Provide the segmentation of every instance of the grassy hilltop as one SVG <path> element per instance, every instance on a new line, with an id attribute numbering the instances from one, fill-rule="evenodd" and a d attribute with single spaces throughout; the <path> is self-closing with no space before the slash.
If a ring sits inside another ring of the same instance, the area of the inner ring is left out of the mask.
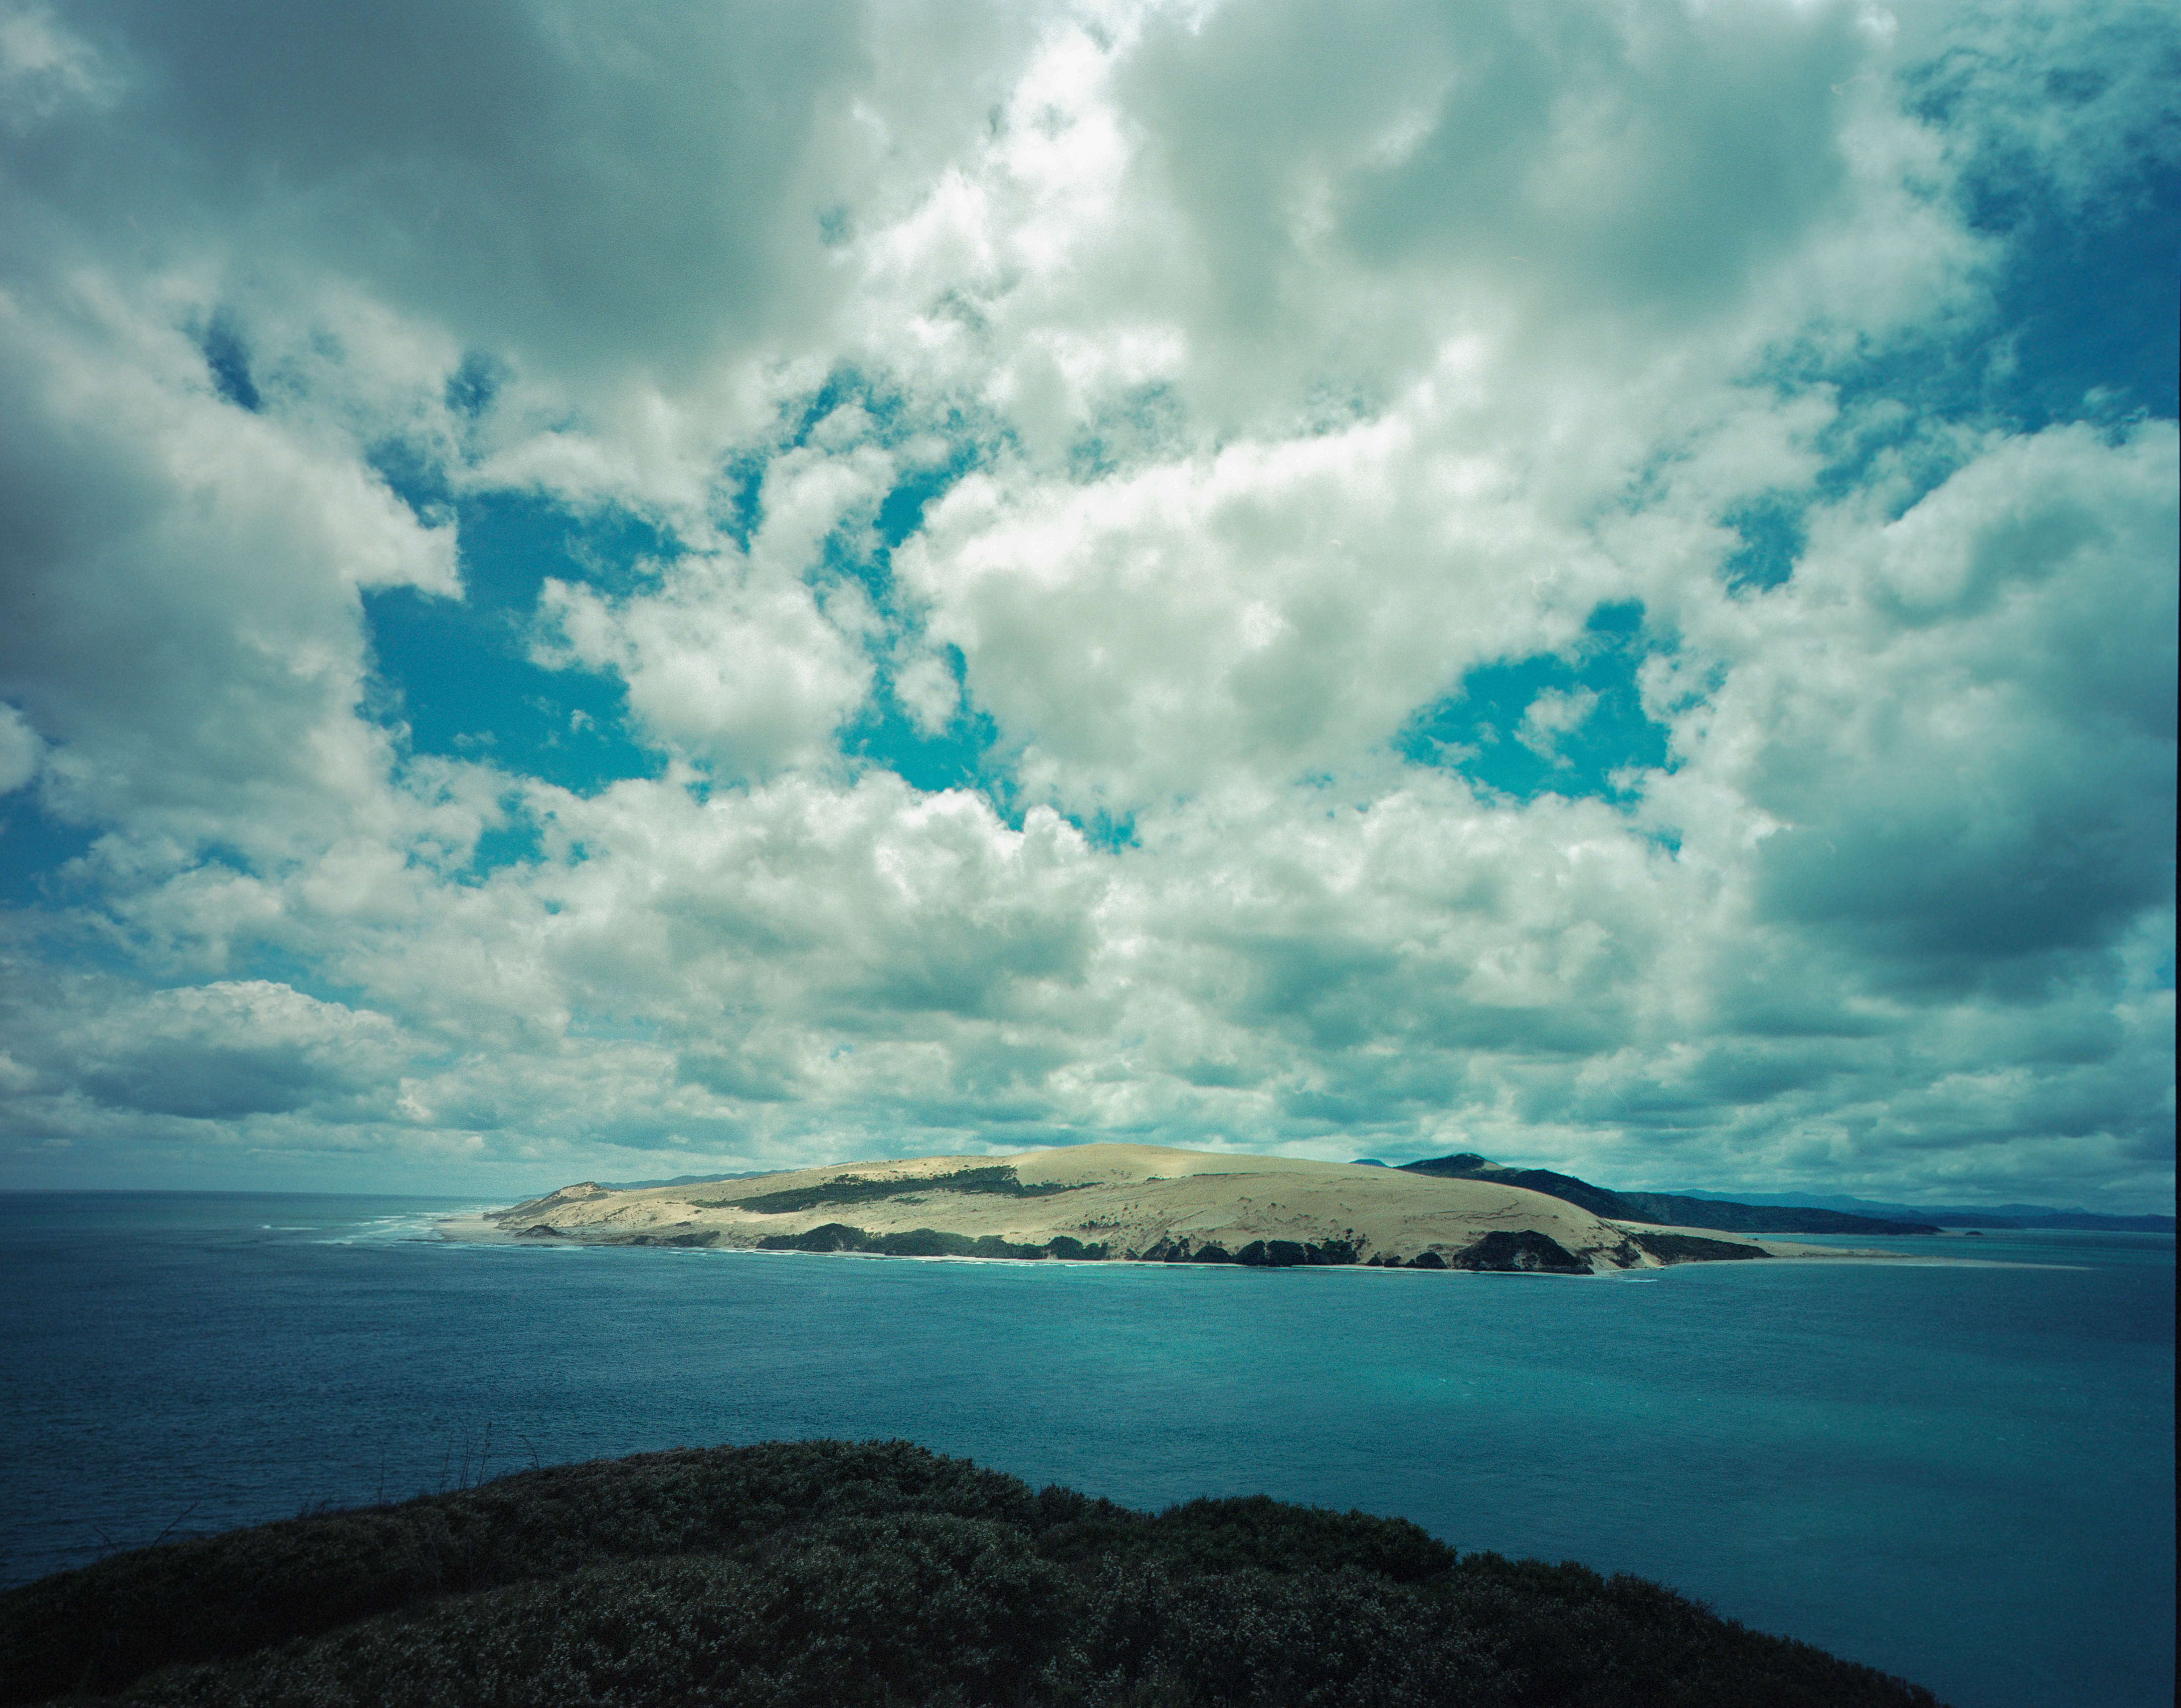
<path id="1" fill-rule="evenodd" d="M 0 1595 L 0 1703 L 61 1700 L 197 1708 L 1707 1708 L 1936 1707 L 1930 1693 L 1801 1644 L 1751 1632 L 1663 1588 L 1629 1577 L 1453 1550 L 1407 1522 L 1245 1499 L 1195 1501 L 1153 1516 L 1013 1479 L 903 1443 L 814 1442 L 666 1452 L 525 1473 L 469 1490 L 141 1550 Z"/>

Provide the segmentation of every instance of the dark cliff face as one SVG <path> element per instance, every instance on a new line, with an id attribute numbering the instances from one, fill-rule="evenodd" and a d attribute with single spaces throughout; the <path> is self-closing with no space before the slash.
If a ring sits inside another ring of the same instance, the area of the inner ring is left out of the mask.
<path id="1" fill-rule="evenodd" d="M 1235 1262 L 1246 1266 L 1277 1268 L 1306 1266 L 1315 1247 L 1289 1241 L 1251 1241 L 1235 1253 Z"/>
<path id="2" fill-rule="evenodd" d="M 1405 1260 L 1398 1256 L 1376 1252 L 1365 1261 L 1355 1240 L 1329 1240 L 1320 1243 L 1271 1240 L 1253 1241 L 1231 1255 L 1217 1244 L 1192 1246 L 1186 1238 L 1162 1240 L 1142 1255 L 1144 1260 L 1170 1263 L 1216 1262 L 1266 1268 L 1354 1265 L 1362 1261 L 1368 1267 L 1458 1269 L 1477 1272 L 1587 1274 L 1593 1271 L 1590 1262 L 1536 1230 L 1491 1232 L 1449 1259 L 1427 1250 Z"/>
<path id="3" fill-rule="evenodd" d="M 1590 1257 L 1569 1251 L 1540 1231 L 1495 1230 L 1449 1257 L 1428 1249 L 1405 1258 L 1396 1253 L 1363 1253 L 1368 1242 L 1355 1235 L 1316 1241 L 1256 1239 L 1233 1251 L 1216 1242 L 1197 1243 L 1186 1235 L 1163 1237 L 1146 1250 L 1120 1254 L 1129 1260 L 1166 1263 L 1210 1263 L 1264 1269 L 1354 1266 L 1517 1274 L 1590 1275 L 1597 1267 Z M 767 1235 L 758 1241 L 759 1250 L 906 1257 L 958 1257 L 1024 1261 L 1101 1262 L 1114 1255 L 1108 1246 L 1058 1235 L 1041 1244 L 1015 1243 L 997 1235 L 970 1236 L 927 1228 L 880 1235 L 843 1223 L 827 1223 L 798 1234 Z M 1684 1235 L 1636 1231 L 1605 1258 L 1613 1267 L 1629 1267 L 1644 1252 L 1667 1263 L 1758 1258 L 1768 1254 L 1756 1246 Z M 717 1229 L 616 1235 L 605 1242 L 638 1246 L 710 1247 L 720 1242 Z M 546 1224 L 518 1230 L 518 1238 L 577 1239 Z"/>
<path id="4" fill-rule="evenodd" d="M 1450 1258 L 1427 1249 L 1405 1259 L 1396 1254 L 1363 1255 L 1366 1242 L 1354 1235 L 1315 1241 L 1254 1240 L 1231 1252 L 1217 1242 L 1197 1243 L 1187 1236 L 1165 1237 L 1141 1252 L 1125 1253 L 1129 1260 L 1167 1263 L 1215 1263 L 1259 1269 L 1367 1266 L 1482 1272 L 1588 1274 L 1593 1263 L 1538 1231 L 1491 1232 Z M 758 1250 L 908 1257 L 971 1257 L 988 1259 L 1099 1262 L 1112 1256 L 1109 1246 L 1059 1235 L 1041 1244 L 1012 1243 L 997 1235 L 970 1236 L 928 1228 L 877 1235 L 843 1223 L 827 1223 L 798 1234 L 767 1235 L 758 1241 Z M 716 1229 L 678 1232 L 652 1232 L 615 1237 L 609 1243 L 640 1246 L 707 1247 L 719 1242 Z M 1763 1255 L 1751 1248 L 1687 1238 L 1673 1247 L 1669 1261 L 1711 1257 Z M 521 1237 L 571 1238 L 561 1230 L 541 1224 L 521 1230 Z M 1663 1245 L 1639 1241 L 1643 1249 L 1669 1256 Z"/>
<path id="5" fill-rule="evenodd" d="M 55 1698 L 137 1708 L 366 1702 L 393 1708 L 1125 1708 L 1212 1702 L 1372 1703 L 1378 1708 L 1526 1708 L 1641 1701 L 1715 1708 L 1761 1702 L 1834 1708 L 1937 1708 L 1929 1694 L 1797 1643 L 1749 1632 L 1662 1588 L 1632 1578 L 1456 1550 L 1404 1520 L 1288 1506 L 1261 1496 L 1192 1501 L 1153 1516 L 936 1456 L 908 1444 L 816 1441 L 674 1451 L 529 1472 L 467 1490 L 139 1550 L 0 1595 L 0 1704 Z"/>
<path id="6" fill-rule="evenodd" d="M 1253 1239 L 1234 1248 L 1185 1235 L 1165 1235 L 1141 1252 L 1057 1235 L 1041 1243 L 1015 1242 L 997 1235 L 974 1236 L 929 1227 L 877 1234 L 844 1222 L 828 1222 L 798 1233 L 765 1235 L 755 1242 L 760 1251 L 909 1257 L 959 1257 L 1017 1261 L 1102 1262 L 1113 1258 L 1163 1263 L 1209 1263 L 1271 1269 L 1354 1266 L 1586 1276 L 1601 1266 L 1624 1268 L 1640 1263 L 1645 1253 L 1668 1263 L 1758 1258 L 1767 1254 L 1750 1246 L 1688 1235 L 1631 1232 L 1603 1253 L 1572 1252 L 1538 1230 L 1494 1230 L 1457 1252 L 1428 1249 L 1410 1254 L 1370 1249 L 1371 1241 L 1351 1228 L 1319 1240 Z M 592 1228 L 571 1232 L 542 1223 L 513 1230 L 516 1237 L 647 1246 L 709 1247 L 721 1243 L 721 1231 L 684 1222 L 634 1234 Z M 1013 1170 L 1002 1170 L 1009 1179 L 992 1184 L 995 1191 L 1009 1191 Z M 1460 1158 L 1441 1160 L 1466 1166 L 1480 1159 Z"/>
<path id="7" fill-rule="evenodd" d="M 1262 1240 L 1250 1241 L 1232 1253 L 1217 1243 L 1194 1244 L 1187 1236 L 1162 1238 L 1140 1255 L 1140 1260 L 1150 1262 L 1233 1263 L 1252 1268 L 1282 1268 L 1354 1265 L 1360 1261 L 1360 1246 L 1355 1239 L 1330 1239 L 1321 1242 Z"/>

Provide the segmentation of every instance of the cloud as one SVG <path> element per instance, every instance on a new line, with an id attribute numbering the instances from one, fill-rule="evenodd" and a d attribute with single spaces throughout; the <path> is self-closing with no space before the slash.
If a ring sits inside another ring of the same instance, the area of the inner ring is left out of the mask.
<path id="1" fill-rule="evenodd" d="M 288 1113 L 368 1083 L 362 1064 L 351 1065 L 359 1031 L 368 1036 L 370 1016 L 352 1016 L 277 985 L 219 982 L 152 1000 L 134 1034 L 87 1064 L 81 1083 L 95 1099 L 111 1107 L 157 1114 L 224 1120 L 260 1113 Z"/>
<path id="2" fill-rule="evenodd" d="M 566 638 L 566 655 L 589 669 L 610 671 L 627 683 L 629 706 L 651 738 L 732 777 L 764 777 L 786 765 L 817 762 L 831 750 L 832 736 L 869 693 L 871 668 L 856 644 L 860 623 L 853 610 L 845 626 L 793 574 L 766 574 L 730 556 L 685 558 L 669 573 L 670 588 L 661 594 L 610 605 L 588 589 L 554 583 L 546 589 L 541 609 Z"/>
<path id="3" fill-rule="evenodd" d="M 9 570 L 0 587 L 0 662 L 13 699 L 47 749 L 39 794 L 47 810 L 73 822 L 130 821 L 142 831 L 256 845 L 340 796 L 367 793 L 381 764 L 351 710 L 358 697 L 357 589 L 391 583 L 451 585 L 451 539 L 422 528 L 354 460 L 223 402 L 197 379 L 197 352 L 179 333 L 88 292 L 62 316 L 1 301 L 0 545 Z"/>
<path id="4" fill-rule="evenodd" d="M 1827 519 L 1786 588 L 1722 613 L 1714 634 L 1733 659 L 1720 688 L 1676 718 L 1676 744 L 1692 761 L 1668 792 L 1725 785 L 1761 823 L 1752 870 L 1760 918 L 1793 922 L 1887 956 L 1909 981 L 2049 976 L 2049 954 L 2097 948 L 2170 894 L 2173 660 L 2171 643 L 2173 433 L 2164 423 L 2110 441 L 2079 427 L 1999 443 L 1891 523 Z"/>
<path id="5" fill-rule="evenodd" d="M 854 57 L 857 32 L 847 8 L 678 7 L 636 23 L 598 7 L 406 7 L 364 20 L 236 1 L 185 22 L 163 7 L 119 3 L 80 8 L 88 24 L 126 44 L 127 89 L 101 124 L 31 163 L 97 164 L 71 203 L 103 224 L 136 223 L 179 245 L 200 220 L 227 231 L 254 227 L 264 252 L 251 270 L 276 290 L 289 268 L 332 268 L 395 307 L 445 320 L 472 341 L 565 359 L 625 357 L 637 350 L 703 349 L 712 331 L 705 301 L 725 290 L 756 305 L 778 297 L 798 246 L 818 262 L 816 211 L 794 190 L 825 86 Z M 640 159 L 685 163 L 669 177 L 632 170 Z"/>
<path id="6" fill-rule="evenodd" d="M 8 1003 L 19 1092 L 44 1109 L 49 1122 L 97 1122 L 113 1115 L 220 1124 L 309 1109 L 341 1119 L 374 1113 L 373 1090 L 395 1059 L 397 1031 L 382 1014 L 313 999 L 286 986 L 263 981 L 218 981 L 181 988 L 142 992 L 84 976 L 50 981 L 19 965 L 12 970 L 24 983 L 43 985 L 41 1003 Z"/>
<path id="7" fill-rule="evenodd" d="M 117 92 L 113 73 L 90 46 L 60 23 L 51 7 L 12 3 L 0 12 L 0 122 L 19 134 L 30 130 L 69 108 L 97 109 L 110 105 Z"/>
<path id="8" fill-rule="evenodd" d="M 2156 7 L 1723 5 L 1133 4 L 398 8 L 357 19 L 235 0 L 193 10 L 82 0 L 0 14 L 0 846 L 12 1009 L 0 1115 L 20 1177 L 424 1177 L 510 1192 L 570 1179 L 1123 1136 L 1337 1157 L 1474 1149 L 1639 1186 L 1710 1185 L 2151 1205 L 2170 1189 L 2175 458 L 2170 360 L 2173 24 Z"/>
<path id="9" fill-rule="evenodd" d="M 41 762 L 43 743 L 14 707 L 0 705 L 0 795 L 20 788 L 36 776 Z"/>

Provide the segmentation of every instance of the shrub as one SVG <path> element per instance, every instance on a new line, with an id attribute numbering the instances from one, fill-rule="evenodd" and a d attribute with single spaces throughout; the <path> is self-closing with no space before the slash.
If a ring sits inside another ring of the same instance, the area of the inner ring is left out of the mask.
<path id="1" fill-rule="evenodd" d="M 1568 1251 L 1543 1234 L 1527 1229 L 1516 1231 L 1497 1230 L 1488 1233 L 1449 1260 L 1449 1268 L 1475 1271 L 1579 1274 L 1591 1273 L 1588 1260 Z"/>
<path id="2" fill-rule="evenodd" d="M 1464 1556 L 1406 1521 L 1289 1506 L 1260 1496 L 1191 1501 L 1148 1516 L 1057 1486 L 1043 1489 L 906 1444 L 815 1441 L 668 1452 L 521 1473 L 477 1489 L 142 1550 L 0 1595 L 0 1702 L 23 1703 L 67 1693 L 145 1708 L 1212 1708 L 1245 1704 L 1372 1708 L 1932 1708 L 1930 1694 L 1795 1642 L 1752 1633 L 1654 1584 L 1487 1554 Z"/>

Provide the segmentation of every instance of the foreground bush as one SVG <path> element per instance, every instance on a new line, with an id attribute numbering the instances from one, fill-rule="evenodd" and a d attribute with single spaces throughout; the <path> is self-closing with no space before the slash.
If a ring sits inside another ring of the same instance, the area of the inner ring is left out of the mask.
<path id="1" fill-rule="evenodd" d="M 1058 1488 L 1044 1490 L 907 1445 L 817 1442 L 672 1452 L 522 1473 L 473 1490 L 142 1550 L 0 1595 L 0 1699 L 274 1708 L 558 1708 L 1036 1704 L 1050 1708 L 1587 1708 L 1930 1704 L 1929 1693 L 1792 1642 L 1752 1633 L 1670 1591 L 1632 1578 L 1452 1551 L 1411 1523 L 1251 1499 L 1195 1501 L 1151 1517 Z"/>

